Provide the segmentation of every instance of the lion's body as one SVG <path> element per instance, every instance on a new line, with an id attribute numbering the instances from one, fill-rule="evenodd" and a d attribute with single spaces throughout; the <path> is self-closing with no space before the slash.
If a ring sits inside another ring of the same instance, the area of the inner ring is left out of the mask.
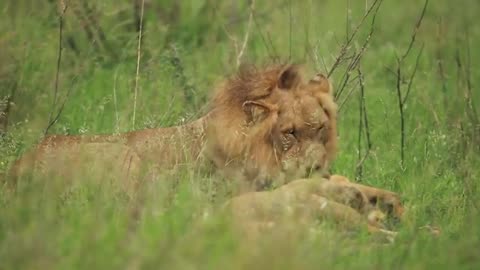
<path id="1" fill-rule="evenodd" d="M 201 152 L 205 145 L 205 123 L 208 115 L 185 125 L 171 127 L 147 129 L 118 134 L 106 135 L 50 135 L 45 137 L 36 147 L 25 154 L 15 162 L 10 171 L 10 177 L 17 178 L 30 169 L 36 169 L 34 173 L 55 174 L 64 177 L 73 173 L 84 173 L 84 168 L 93 166 L 97 167 L 102 166 L 110 173 L 115 174 L 119 180 L 137 182 L 142 169 L 147 168 L 151 170 L 174 169 L 202 159 Z"/>
<path id="2" fill-rule="evenodd" d="M 92 144 L 96 143 L 98 147 L 112 147 L 108 144 L 118 145 L 125 152 L 132 152 L 139 164 L 134 167 L 150 169 L 169 169 L 195 162 L 212 164 L 214 168 L 228 178 L 248 183 L 248 188 L 260 188 L 274 181 L 284 183 L 297 178 L 306 176 L 313 171 L 326 170 L 330 161 L 334 157 L 336 141 L 336 108 L 328 80 L 324 77 L 318 77 L 309 81 L 304 81 L 301 73 L 295 65 L 275 65 L 262 69 L 253 68 L 244 69 L 221 84 L 213 96 L 209 113 L 205 116 L 187 124 L 173 127 L 140 130 L 114 135 L 51 135 L 46 137 L 31 151 L 17 161 L 12 168 L 11 175 L 17 178 L 26 168 L 39 167 L 43 170 L 72 170 L 66 166 L 58 167 L 55 163 L 67 156 L 74 166 L 78 145 Z M 87 162 L 102 164 L 109 161 L 90 153 Z M 119 161 L 124 155 L 119 155 L 110 161 L 118 165 L 123 163 Z M 116 171 L 125 171 L 122 166 Z M 130 178 L 137 173 L 129 173 Z M 94 147 L 86 152 L 95 151 Z M 42 162 L 42 166 L 34 165 Z"/>

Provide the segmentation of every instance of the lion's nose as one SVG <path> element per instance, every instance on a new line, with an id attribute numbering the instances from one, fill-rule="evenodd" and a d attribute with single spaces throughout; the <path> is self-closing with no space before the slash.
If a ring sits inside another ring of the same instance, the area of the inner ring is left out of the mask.
<path id="1" fill-rule="evenodd" d="M 318 164 L 314 164 L 316 165 L 313 165 L 307 168 L 307 176 L 310 176 L 311 175 L 322 171 L 322 166 Z"/>

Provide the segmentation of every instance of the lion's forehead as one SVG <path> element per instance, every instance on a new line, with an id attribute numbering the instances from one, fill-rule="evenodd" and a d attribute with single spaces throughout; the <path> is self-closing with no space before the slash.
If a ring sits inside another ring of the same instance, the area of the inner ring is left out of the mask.
<path id="1" fill-rule="evenodd" d="M 321 125 L 325 121 L 326 116 L 322 104 L 313 97 L 308 97 L 302 96 L 289 101 L 288 103 L 284 103 L 281 107 L 280 112 L 280 119 L 283 122 L 289 122 L 295 125 L 296 128 L 305 127 L 309 127 Z"/>

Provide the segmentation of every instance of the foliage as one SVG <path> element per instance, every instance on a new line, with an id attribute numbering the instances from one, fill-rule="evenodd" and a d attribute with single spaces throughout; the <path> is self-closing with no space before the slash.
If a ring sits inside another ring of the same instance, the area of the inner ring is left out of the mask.
<path id="1" fill-rule="evenodd" d="M 263 237 L 254 249 L 232 232 L 227 220 L 211 212 L 221 201 L 212 204 L 204 191 L 209 179 L 187 171 L 175 173 L 167 177 L 181 180 L 172 196 L 170 179 L 146 185 L 142 198 L 132 202 L 107 181 L 96 181 L 95 175 L 73 186 L 60 179 L 23 179 L 21 187 L 15 197 L 3 190 L 0 194 L 0 269 L 115 269 L 119 268 L 164 269 L 342 269 L 346 268 L 473 269 L 480 267 L 480 194 L 480 133 L 479 116 L 480 91 L 474 91 L 480 78 L 479 53 L 475 50 L 480 45 L 479 2 L 475 0 L 450 1 L 444 0 L 430 1 L 409 56 L 402 63 L 402 77 L 397 77 L 397 58 L 407 50 L 424 2 L 406 0 L 402 1 L 384 1 L 379 8 L 372 36 L 359 64 L 364 78 L 365 104 L 372 147 L 364 164 L 360 181 L 402 193 L 409 211 L 396 242 L 387 246 L 374 243 L 365 235 L 347 236 L 326 225 L 320 225 L 300 236 L 286 234 Z M 255 1 L 253 27 L 248 30 L 249 4 L 245 1 L 219 1 L 209 0 L 187 1 L 145 1 L 145 9 L 136 126 L 132 127 L 133 103 L 138 37 L 134 5 L 128 0 L 82 1 L 61 1 L 67 5 L 64 23 L 57 103 L 53 106 L 59 27 L 57 1 L 6 0 L 0 2 L 0 100 L 12 94 L 15 89 L 9 116 L 8 134 L 0 137 L 0 172 L 23 151 L 40 138 L 48 124 L 50 111 L 57 112 L 64 103 L 60 117 L 48 132 L 66 134 L 123 132 L 134 129 L 172 125 L 199 115 L 215 84 L 223 77 L 237 70 L 234 39 L 241 43 L 246 31 L 251 31 L 243 60 L 260 64 L 279 58 L 304 63 L 308 69 L 325 72 L 332 66 L 345 39 L 346 31 L 351 33 L 373 1 Z M 350 80 L 345 90 L 355 89 L 341 109 L 339 128 L 341 148 L 333 171 L 355 178 L 359 147 L 359 93 L 357 80 Z M 396 84 L 398 79 L 405 88 L 416 65 L 416 57 L 423 45 L 423 50 L 403 113 L 405 124 L 405 163 L 400 162 L 401 136 Z M 359 51 L 368 35 L 372 17 L 368 16 L 348 50 Z M 426 225 L 439 226 L 443 232 L 434 238 L 418 228 Z M 346 66 L 342 64 L 331 76 L 339 89 Z"/>

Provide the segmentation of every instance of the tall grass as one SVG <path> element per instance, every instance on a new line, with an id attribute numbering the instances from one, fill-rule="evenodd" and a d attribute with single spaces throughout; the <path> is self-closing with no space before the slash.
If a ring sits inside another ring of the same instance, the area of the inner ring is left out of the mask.
<path id="1" fill-rule="evenodd" d="M 398 1 L 384 0 L 379 9 L 372 36 L 360 62 L 364 85 L 364 98 L 372 147 L 364 164 L 360 181 L 401 193 L 408 210 L 396 242 L 386 246 L 373 243 L 366 235 L 347 236 L 322 223 L 303 234 L 270 235 L 257 240 L 254 247 L 233 233 L 227 220 L 213 211 L 221 199 L 210 202 L 209 177 L 186 170 L 171 173 L 162 181 L 145 184 L 142 200 L 131 201 L 107 179 L 88 174 L 72 184 L 60 179 L 38 179 L 34 176 L 23 179 L 17 195 L 0 192 L 0 269 L 151 269 L 343 269 L 347 268 L 476 269 L 480 266 L 480 226 L 479 205 L 480 153 L 479 114 L 480 92 L 476 90 L 480 75 L 478 47 L 480 43 L 479 2 L 474 0 L 451 1 L 443 0 L 430 1 L 409 56 L 402 63 L 402 76 L 397 76 L 397 58 L 407 50 L 423 5 L 422 1 Z M 242 62 L 264 63 L 277 58 L 302 62 L 312 71 L 327 71 L 334 63 L 347 32 L 351 33 L 373 1 L 255 1 L 253 21 L 249 29 L 250 4 L 246 1 L 145 1 L 136 112 L 134 106 L 138 37 L 133 1 L 64 1 L 68 6 L 64 15 L 63 48 L 58 87 L 58 104 L 52 108 L 58 51 L 58 7 L 56 1 L 4 0 L 0 5 L 0 99 L 15 93 L 10 110 L 8 132 L 0 138 L 0 172 L 5 170 L 16 157 L 40 138 L 49 122 L 49 114 L 58 112 L 60 104 L 65 103 L 60 119 L 50 128 L 49 133 L 74 134 L 108 133 L 131 130 L 135 113 L 135 129 L 172 125 L 198 115 L 217 81 L 237 68 L 237 56 L 232 36 L 242 42 L 246 31 L 250 31 Z M 339 120 L 340 152 L 332 170 L 354 179 L 358 161 L 359 94 L 357 80 L 351 80 L 345 90 L 355 89 L 341 111 Z M 416 65 L 416 57 L 423 46 L 408 99 L 403 107 L 405 151 L 401 164 L 401 134 L 397 92 L 397 81 L 405 90 Z M 348 49 L 350 53 L 360 50 L 370 31 L 370 15 Z M 418 228 L 426 225 L 438 226 L 442 232 L 437 238 Z M 331 76 L 339 89 L 346 66 L 342 65 Z M 173 193 L 171 180 L 180 180 Z"/>

